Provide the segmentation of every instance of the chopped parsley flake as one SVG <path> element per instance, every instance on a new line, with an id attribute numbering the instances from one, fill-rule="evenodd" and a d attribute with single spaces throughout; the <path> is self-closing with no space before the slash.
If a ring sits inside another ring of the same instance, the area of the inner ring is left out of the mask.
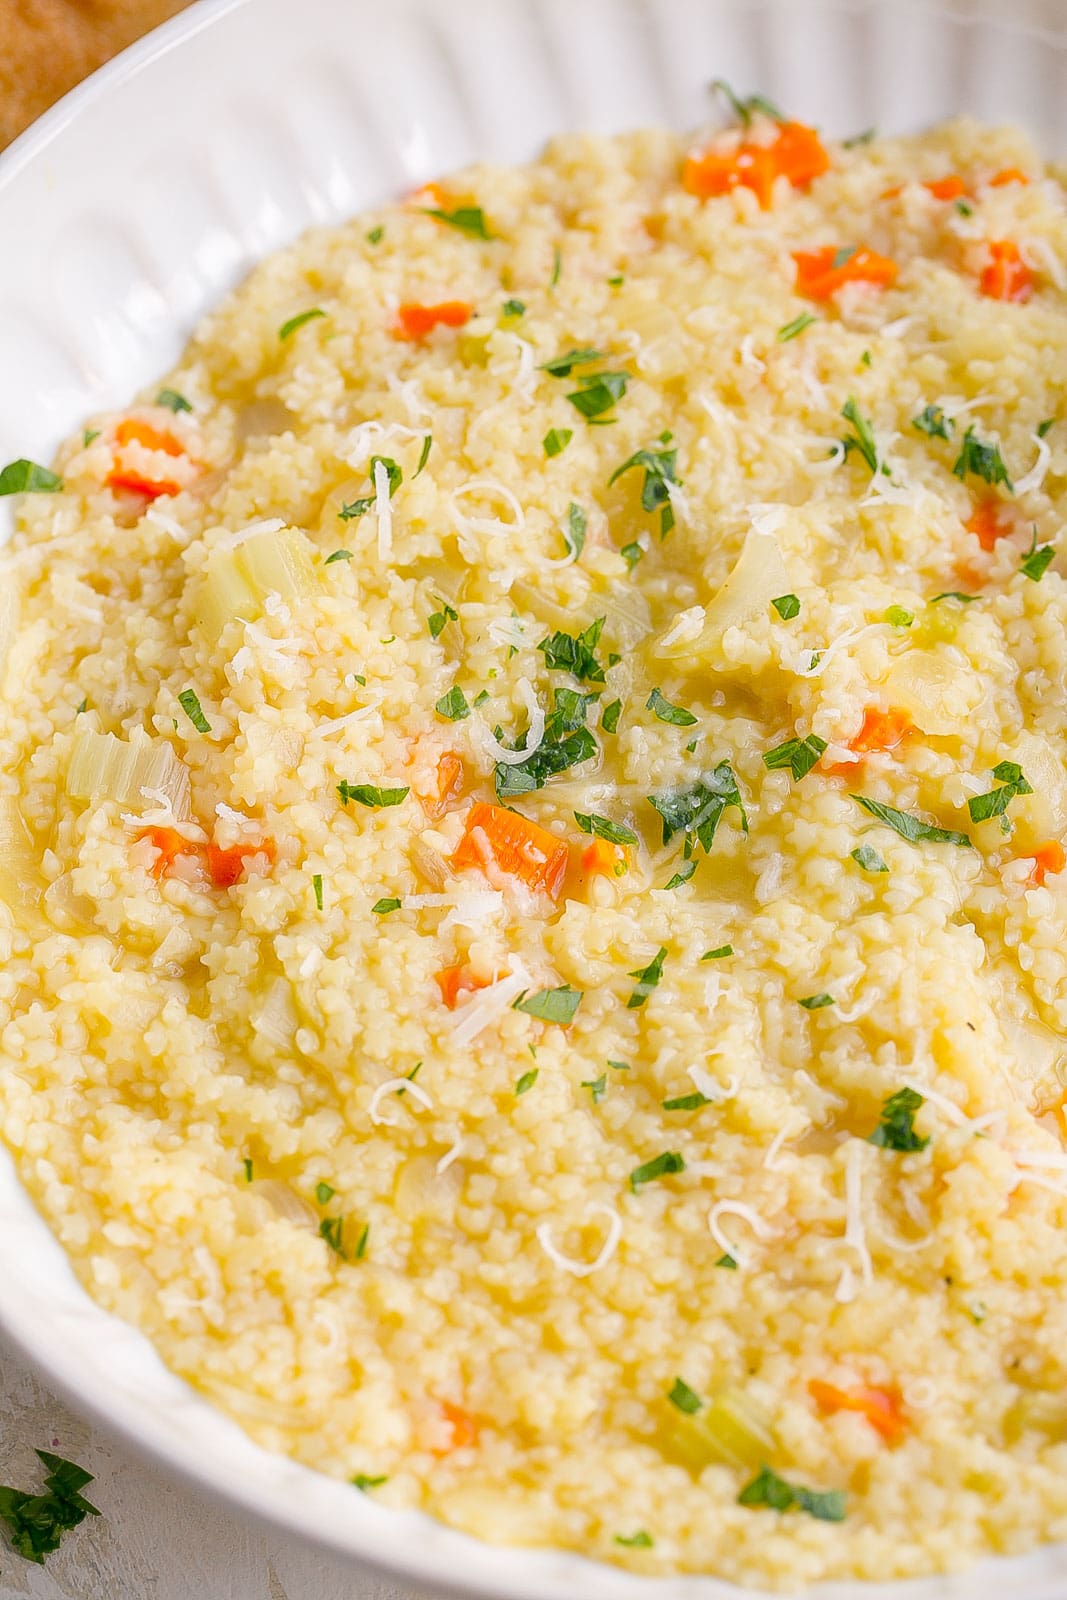
<path id="1" fill-rule="evenodd" d="M 954 429 L 954 421 L 945 415 L 941 407 L 929 403 L 919 414 L 912 419 L 912 426 L 928 436 L 949 439 Z"/>
<path id="2" fill-rule="evenodd" d="M 776 334 L 778 342 L 788 342 L 800 335 L 808 327 L 814 324 L 819 319 L 811 313 L 806 311 L 801 313 L 791 321 L 781 327 Z"/>
<path id="3" fill-rule="evenodd" d="M 721 94 L 727 101 L 734 116 L 741 125 L 747 128 L 757 113 L 764 115 L 776 121 L 783 121 L 782 114 L 774 104 L 763 95 L 755 94 L 742 98 L 737 95 L 725 79 L 715 78 L 710 85 L 711 92 Z"/>
<path id="4" fill-rule="evenodd" d="M 488 241 L 495 237 L 488 230 L 483 211 L 478 207 L 459 207 L 451 211 L 441 208 L 421 208 L 425 214 L 431 216 L 449 226 L 477 238 Z"/>
<path id="5" fill-rule="evenodd" d="M 656 988 L 661 980 L 664 961 L 667 955 L 667 949 L 662 946 L 646 968 L 632 971 L 628 975 L 636 979 L 637 983 L 627 1002 L 627 1009 L 635 1009 L 643 1007 L 652 991 Z"/>
<path id="6" fill-rule="evenodd" d="M 735 1258 L 727 1252 L 715 1261 L 714 1265 L 717 1267 L 730 1270 L 737 1270 L 738 1264 Z"/>
<path id="7" fill-rule="evenodd" d="M 458 620 L 458 613 L 450 604 L 439 596 L 435 596 L 441 609 L 437 612 L 431 614 L 426 620 L 431 638 L 436 640 L 439 636 L 448 622 Z"/>
<path id="8" fill-rule="evenodd" d="M 605 681 L 605 672 L 596 659 L 594 652 L 606 619 L 601 616 L 579 635 L 574 636 L 558 631 L 542 640 L 536 648 L 544 654 L 547 668 L 569 672 L 579 681 L 601 683 Z"/>
<path id="9" fill-rule="evenodd" d="M 605 358 L 606 353 L 592 347 L 575 348 L 541 365 L 539 369 L 554 377 L 563 378 L 570 377 L 577 366 L 592 364 Z"/>
<path id="10" fill-rule="evenodd" d="M 357 1472 L 349 1481 L 363 1493 L 369 1489 L 378 1487 L 388 1482 L 388 1476 L 371 1476 Z"/>
<path id="11" fill-rule="evenodd" d="M 539 1069 L 534 1068 L 522 1074 L 515 1084 L 514 1093 L 516 1097 L 523 1095 L 531 1089 L 537 1080 Z"/>
<path id="12" fill-rule="evenodd" d="M 1019 764 L 1005 760 L 992 769 L 994 778 L 998 780 L 999 786 L 988 793 L 971 798 L 967 803 L 971 821 L 977 823 L 1003 816 L 1009 803 L 1019 796 L 1033 793 L 1032 787 L 1026 779 Z"/>
<path id="13" fill-rule="evenodd" d="M 545 455 L 550 458 L 557 456 L 562 452 L 573 437 L 573 429 L 557 429 L 553 428 L 544 436 L 543 447 Z"/>
<path id="14" fill-rule="evenodd" d="M 845 1520 L 847 1501 L 845 1491 L 836 1490 L 821 1492 L 788 1483 L 764 1464 L 759 1473 L 738 1494 L 738 1503 L 750 1507 L 766 1506 L 782 1513 L 794 1507 L 819 1520 L 838 1523 Z"/>
<path id="15" fill-rule="evenodd" d="M 295 332 L 310 321 L 319 318 L 324 318 L 327 314 L 323 309 L 315 307 L 297 314 L 283 323 L 279 329 L 278 336 L 280 341 L 285 341 Z"/>
<path id="16" fill-rule="evenodd" d="M 902 1152 L 916 1152 L 925 1149 L 930 1142 L 929 1137 L 919 1136 L 914 1129 L 914 1117 L 924 1103 L 924 1097 L 915 1090 L 906 1087 L 887 1097 L 881 1109 L 879 1124 L 868 1138 L 869 1142 L 879 1147 Z"/>
<path id="17" fill-rule="evenodd" d="M 904 628 L 910 627 L 915 621 L 914 613 L 898 605 L 888 607 L 884 615 L 884 620 L 893 626 Z"/>
<path id="18" fill-rule="evenodd" d="M 63 489 L 63 479 L 50 470 L 22 457 L 6 465 L 0 472 L 0 496 L 28 492 L 57 492 Z"/>
<path id="19" fill-rule="evenodd" d="M 651 710 L 660 721 L 677 726 L 691 726 L 696 724 L 698 719 L 687 709 L 673 704 L 666 699 L 658 687 L 653 687 L 646 704 L 646 709 Z"/>
<path id="20" fill-rule="evenodd" d="M 1055 555 L 1054 547 L 1049 543 L 1038 548 L 1036 527 L 1033 531 L 1031 545 L 1020 563 L 1020 571 L 1031 581 L 1040 582 Z"/>
<path id="21" fill-rule="evenodd" d="M 497 797 L 501 799 L 513 798 L 540 788 L 552 777 L 596 755 L 598 745 L 584 723 L 589 707 L 597 699 L 596 695 L 584 695 L 574 690 L 557 688 L 554 692 L 554 707 L 547 717 L 544 736 L 540 745 L 525 761 L 514 763 L 498 762 L 493 770 Z"/>
<path id="22" fill-rule="evenodd" d="M 723 761 L 710 773 L 691 786 L 648 797 L 649 802 L 660 815 L 663 825 L 662 841 L 665 846 L 679 831 L 686 835 L 686 855 L 691 855 L 694 839 L 706 852 L 710 852 L 719 823 L 726 809 L 734 806 L 739 812 L 742 831 L 748 832 L 747 818 L 734 773 L 729 763 Z"/>
<path id="23" fill-rule="evenodd" d="M 678 1097 L 662 1101 L 662 1109 L 669 1111 L 687 1111 L 699 1109 L 706 1105 L 712 1103 L 708 1097 L 698 1091 Z"/>
<path id="24" fill-rule="evenodd" d="M 317 909 L 321 911 L 324 903 L 323 886 L 324 881 L 322 873 L 315 873 L 312 878 L 312 883 Z"/>
<path id="25" fill-rule="evenodd" d="M 620 548 L 620 553 L 630 570 L 644 557 L 644 550 L 638 541 L 633 541 Z"/>
<path id="26" fill-rule="evenodd" d="M 605 732 L 613 733 L 617 731 L 621 710 L 621 700 L 616 699 L 604 707 L 601 717 L 601 727 Z"/>
<path id="27" fill-rule="evenodd" d="M 338 561 L 348 561 L 354 558 L 353 552 L 344 548 L 339 548 L 325 558 L 324 565 L 331 564 Z"/>
<path id="28" fill-rule="evenodd" d="M 587 421 L 600 418 L 625 396 L 630 376 L 624 372 L 605 371 L 593 374 L 580 374 L 577 381 L 582 386 L 565 397 Z"/>
<path id="29" fill-rule="evenodd" d="M 965 604 L 975 603 L 979 597 L 958 591 L 944 591 L 931 598 L 930 604 L 936 604 L 946 600 L 950 600 Z"/>
<path id="30" fill-rule="evenodd" d="M 843 148 L 850 149 L 857 148 L 871 143 L 876 136 L 877 131 L 875 127 L 870 127 L 842 141 Z"/>
<path id="31" fill-rule="evenodd" d="M 362 1229 L 358 1240 L 356 1246 L 354 1254 L 356 1260 L 362 1260 L 365 1254 L 369 1236 L 370 1223 L 366 1223 Z"/>
<path id="32" fill-rule="evenodd" d="M 391 897 L 383 897 L 378 900 L 371 909 L 373 914 L 380 915 L 385 915 L 395 910 L 400 908 L 401 902 L 399 898 Z"/>
<path id="33" fill-rule="evenodd" d="M 834 1004 L 834 999 L 829 993 L 821 992 L 812 996 L 798 999 L 798 1004 L 806 1010 L 812 1011 L 824 1008 Z"/>
<path id="34" fill-rule="evenodd" d="M 577 503 L 571 502 L 568 509 L 567 527 L 564 531 L 564 537 L 569 552 L 575 560 L 581 555 L 585 542 L 587 527 L 586 513 Z"/>
<path id="35" fill-rule="evenodd" d="M 637 836 L 633 830 L 626 826 L 595 814 L 586 814 L 575 812 L 574 817 L 582 832 L 622 845 L 637 844 Z"/>
<path id="36" fill-rule="evenodd" d="M 373 245 L 379 244 L 384 236 L 385 228 L 381 225 L 377 225 L 366 233 L 365 237 L 367 242 Z"/>
<path id="37" fill-rule="evenodd" d="M 409 793 L 409 787 L 400 787 L 386 788 L 369 784 L 350 784 L 346 779 L 337 785 L 337 791 L 344 806 L 351 800 L 365 806 L 375 808 L 384 808 L 399 805 Z"/>
<path id="38" fill-rule="evenodd" d="M 669 1401 L 681 1411 L 688 1415 L 694 1415 L 702 1409 L 704 1403 L 696 1392 L 689 1387 L 681 1378 L 677 1377 L 667 1397 Z"/>
<path id="39" fill-rule="evenodd" d="M 732 944 L 724 944 L 722 946 L 709 950 L 700 958 L 702 961 L 720 959 L 730 956 L 734 953 Z"/>
<path id="40" fill-rule="evenodd" d="M 696 860 L 683 861 L 678 870 L 664 886 L 664 890 L 672 890 L 682 886 L 691 879 L 697 868 Z"/>
<path id="41" fill-rule="evenodd" d="M 858 246 L 843 246 L 836 250 L 831 262 L 831 270 L 836 271 L 845 265 L 856 255 L 858 250 Z"/>
<path id="42" fill-rule="evenodd" d="M 344 1244 L 344 1217 L 322 1218 L 319 1227 L 319 1235 L 326 1243 L 331 1250 L 343 1260 L 349 1259 Z"/>
<path id="43" fill-rule="evenodd" d="M 242 1166 L 246 1183 L 252 1183 L 254 1174 L 253 1160 L 250 1158 L 244 1158 L 242 1162 Z"/>
<path id="44" fill-rule="evenodd" d="M 317 1203 L 321 1206 L 326 1205 L 336 1192 L 332 1186 L 325 1182 L 319 1182 L 316 1186 L 315 1194 Z"/>
<path id="45" fill-rule="evenodd" d="M 997 444 L 982 441 L 975 435 L 973 427 L 969 427 L 962 442 L 960 453 L 952 468 L 953 474 L 962 480 L 969 474 L 979 477 L 991 486 L 1003 485 L 1013 493 L 1013 485 Z"/>
<path id="46" fill-rule="evenodd" d="M 76 715 L 84 714 L 88 707 L 88 698 L 84 696 L 76 709 Z"/>
<path id="47" fill-rule="evenodd" d="M 100 430 L 88 429 L 83 430 L 83 448 L 87 448 L 96 438 L 100 437 Z"/>
<path id="48" fill-rule="evenodd" d="M 179 703 L 196 730 L 202 734 L 210 734 L 211 727 L 202 710 L 198 696 L 192 688 L 187 688 L 178 695 Z"/>
<path id="49" fill-rule="evenodd" d="M 800 604 L 798 597 L 794 594 L 788 594 L 772 599 L 771 604 L 783 620 L 791 620 L 799 614 Z"/>
<path id="50" fill-rule="evenodd" d="M 606 1074 L 601 1074 L 596 1080 L 585 1080 L 581 1082 L 581 1087 L 590 1089 L 593 1103 L 598 1104 L 605 1096 L 607 1081 Z"/>
<path id="51" fill-rule="evenodd" d="M 420 452 L 420 454 L 413 478 L 417 478 L 421 474 L 427 463 L 433 444 L 433 438 L 432 434 L 426 434 Z"/>
<path id="52" fill-rule="evenodd" d="M 558 285 L 560 278 L 562 266 L 562 254 L 559 246 L 554 246 L 553 259 L 553 267 L 549 282 L 550 289 L 554 288 Z"/>
<path id="53" fill-rule="evenodd" d="M 1040 422 L 1037 427 L 1036 432 L 1039 438 L 1044 439 L 1055 424 L 1055 418 L 1047 418 Z"/>
<path id="54" fill-rule="evenodd" d="M 916 817 L 880 802 L 852 794 L 853 799 L 866 811 L 878 821 L 893 829 L 899 836 L 912 843 L 924 842 L 949 843 L 964 848 L 972 848 L 972 842 L 965 833 L 945 829 L 926 823 Z"/>
<path id="55" fill-rule="evenodd" d="M 156 404 L 169 409 L 172 413 L 191 412 L 193 408 L 188 400 L 178 392 L 169 388 L 162 388 L 156 396 Z"/>
<path id="56" fill-rule="evenodd" d="M 651 1548 L 655 1545 L 652 1537 L 644 1530 L 639 1530 L 633 1534 L 624 1536 L 620 1534 L 614 1535 L 614 1543 L 623 1547 L 636 1548 Z"/>
<path id="57" fill-rule="evenodd" d="M 501 314 L 505 319 L 513 319 L 523 316 L 526 310 L 526 304 L 518 299 L 510 298 L 503 303 Z"/>
<path id="58" fill-rule="evenodd" d="M 770 769 L 790 768 L 794 782 L 798 782 L 811 772 L 826 749 L 826 742 L 812 734 L 803 739 L 792 738 L 763 755 L 763 762 Z"/>
<path id="59" fill-rule="evenodd" d="M 679 1153 L 668 1151 L 642 1164 L 632 1171 L 629 1179 L 632 1192 L 636 1195 L 643 1185 L 656 1180 L 665 1175 L 681 1173 L 685 1168 L 684 1159 Z"/>
<path id="60" fill-rule="evenodd" d="M 42 1450 L 35 1450 L 36 1455 L 46 1469 L 45 1490 L 35 1495 L 9 1486 L 0 1486 L 0 1518 L 6 1526 L 12 1548 L 26 1560 L 43 1565 L 45 1556 L 59 1547 L 63 1534 L 76 1527 L 89 1515 L 98 1516 L 100 1511 L 84 1498 L 80 1491 L 94 1480 L 92 1475 L 69 1460 Z"/>
<path id="61" fill-rule="evenodd" d="M 566 1025 L 572 1023 L 584 994 L 565 984 L 556 988 L 543 990 L 528 997 L 521 997 L 513 1003 L 513 1008 L 545 1022 Z"/>
<path id="62" fill-rule="evenodd" d="M 470 709 L 463 691 L 458 685 L 454 685 L 434 706 L 437 713 L 448 720 L 465 720 L 470 714 Z"/>
<path id="63" fill-rule="evenodd" d="M 681 481 L 676 474 L 677 449 L 673 449 L 657 452 L 642 448 L 631 456 L 614 471 L 609 479 L 609 487 L 627 472 L 640 468 L 644 471 L 641 493 L 642 508 L 651 514 L 659 509 L 661 539 L 674 527 L 675 518 L 670 498 L 670 485 L 679 485 Z"/>
<path id="64" fill-rule="evenodd" d="M 880 853 L 870 845 L 863 844 L 850 852 L 850 856 L 863 870 L 874 873 L 886 873 L 890 870 Z"/>
<path id="65" fill-rule="evenodd" d="M 869 420 L 863 417 L 854 398 L 849 397 L 841 413 L 844 418 L 852 424 L 853 432 L 844 436 L 841 441 L 844 448 L 846 460 L 853 450 L 858 451 L 873 474 L 881 469 L 872 427 Z"/>

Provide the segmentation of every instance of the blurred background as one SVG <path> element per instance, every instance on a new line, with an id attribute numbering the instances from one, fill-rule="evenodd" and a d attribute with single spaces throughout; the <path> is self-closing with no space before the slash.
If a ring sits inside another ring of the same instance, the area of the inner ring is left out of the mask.
<path id="1" fill-rule="evenodd" d="M 0 0 L 0 150 L 13 139 L 36 117 L 102 63 L 160 23 L 186 7 L 190 0 Z"/>

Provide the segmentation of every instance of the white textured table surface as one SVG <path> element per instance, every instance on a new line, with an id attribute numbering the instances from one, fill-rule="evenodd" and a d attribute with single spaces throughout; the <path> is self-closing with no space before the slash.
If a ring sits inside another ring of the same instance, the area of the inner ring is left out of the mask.
<path id="1" fill-rule="evenodd" d="M 34 1447 L 53 1450 L 77 1462 L 97 1477 L 85 1494 L 103 1513 L 68 1534 L 44 1567 L 25 1562 L 0 1539 L 0 1600 L 26 1596 L 36 1600 L 421 1600 L 410 1590 L 354 1573 L 351 1569 L 243 1521 L 170 1481 L 81 1419 L 39 1383 L 6 1349 L 0 1349 L 0 1482 L 32 1490 L 43 1482 Z"/>

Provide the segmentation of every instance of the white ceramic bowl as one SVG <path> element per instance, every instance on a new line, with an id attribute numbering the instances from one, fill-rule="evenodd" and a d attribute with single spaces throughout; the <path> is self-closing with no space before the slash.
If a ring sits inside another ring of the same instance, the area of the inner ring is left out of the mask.
<path id="1" fill-rule="evenodd" d="M 696 124 L 707 115 L 706 82 L 720 75 L 840 134 L 871 125 L 895 132 L 962 111 L 1025 122 L 1053 155 L 1067 155 L 1067 7 L 1062 0 L 994 0 L 935 4 L 917 0 L 395 0 L 202 0 L 69 95 L 0 159 L 0 462 L 24 455 L 47 461 L 56 443 L 91 410 L 118 405 L 173 362 L 197 318 L 254 263 L 312 223 L 326 223 L 477 157 L 521 161 L 563 127 L 610 131 L 642 123 Z M 417 1515 L 387 1512 L 351 1489 L 261 1450 L 163 1367 L 143 1337 L 94 1306 L 0 1155 L 0 1327 L 55 1387 L 142 1450 L 221 1498 L 336 1553 L 430 1586 L 505 1600 L 719 1600 L 742 1592 L 711 1579 L 641 1580 L 565 1553 L 487 1547 Z M 1067 1594 L 1067 1547 L 1054 1547 L 952 1578 L 889 1586 L 833 1585 L 817 1591 L 828 1600 L 1062 1600 Z"/>

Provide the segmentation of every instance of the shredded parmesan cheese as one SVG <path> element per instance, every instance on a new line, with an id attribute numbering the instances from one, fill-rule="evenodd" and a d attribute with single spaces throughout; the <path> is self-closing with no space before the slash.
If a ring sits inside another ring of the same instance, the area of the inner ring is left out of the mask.
<path id="1" fill-rule="evenodd" d="M 470 1043 L 487 1027 L 505 1015 L 519 995 L 531 986 L 532 978 L 519 959 L 513 957 L 508 975 L 482 990 L 471 993 L 469 998 L 453 1012 L 452 1040 L 460 1048 Z"/>
<path id="2" fill-rule="evenodd" d="M 375 461 L 373 480 L 375 492 L 375 513 L 377 520 L 377 552 L 380 561 L 385 562 L 389 560 L 392 554 L 392 535 L 393 527 L 391 493 L 388 469 L 381 459 Z"/>
<path id="3" fill-rule="evenodd" d="M 587 1207 L 588 1213 L 608 1217 L 608 1234 L 596 1258 L 591 1263 L 582 1263 L 566 1256 L 552 1243 L 548 1222 L 540 1223 L 535 1231 L 538 1242 L 545 1253 L 558 1268 L 578 1278 L 588 1277 L 605 1265 L 615 1253 L 622 1234 L 622 1222 L 612 1207 L 601 1202 L 591 1202 Z"/>
<path id="4" fill-rule="evenodd" d="M 764 1241 L 773 1236 L 773 1231 L 765 1221 L 752 1207 L 741 1201 L 722 1200 L 717 1202 L 708 1213 L 708 1227 L 714 1241 L 724 1253 L 732 1257 L 740 1268 L 749 1265 L 748 1251 L 743 1252 L 723 1233 L 719 1220 L 725 1216 L 733 1216 L 747 1223 L 757 1240 Z"/>
<path id="5" fill-rule="evenodd" d="M 273 534 L 281 531 L 287 526 L 282 518 L 268 518 L 253 522 L 238 530 L 223 536 L 213 543 L 212 548 L 218 550 L 232 550 L 254 536 L 261 534 Z"/>
<path id="6" fill-rule="evenodd" d="M 372 1096 L 368 1109 L 370 1120 L 374 1125 L 397 1126 L 399 1119 L 385 1116 L 379 1109 L 382 1099 L 388 1095 L 395 1094 L 399 1089 L 409 1093 L 426 1109 L 433 1109 L 433 1102 L 429 1094 L 411 1079 L 401 1077 L 387 1080 L 376 1088 Z"/>
<path id="7" fill-rule="evenodd" d="M 1051 461 L 1051 450 L 1046 441 L 1035 433 L 1030 436 L 1037 451 L 1037 457 L 1035 463 L 1025 475 L 1016 479 L 1014 484 L 1016 495 L 1022 495 L 1040 489 Z"/>

